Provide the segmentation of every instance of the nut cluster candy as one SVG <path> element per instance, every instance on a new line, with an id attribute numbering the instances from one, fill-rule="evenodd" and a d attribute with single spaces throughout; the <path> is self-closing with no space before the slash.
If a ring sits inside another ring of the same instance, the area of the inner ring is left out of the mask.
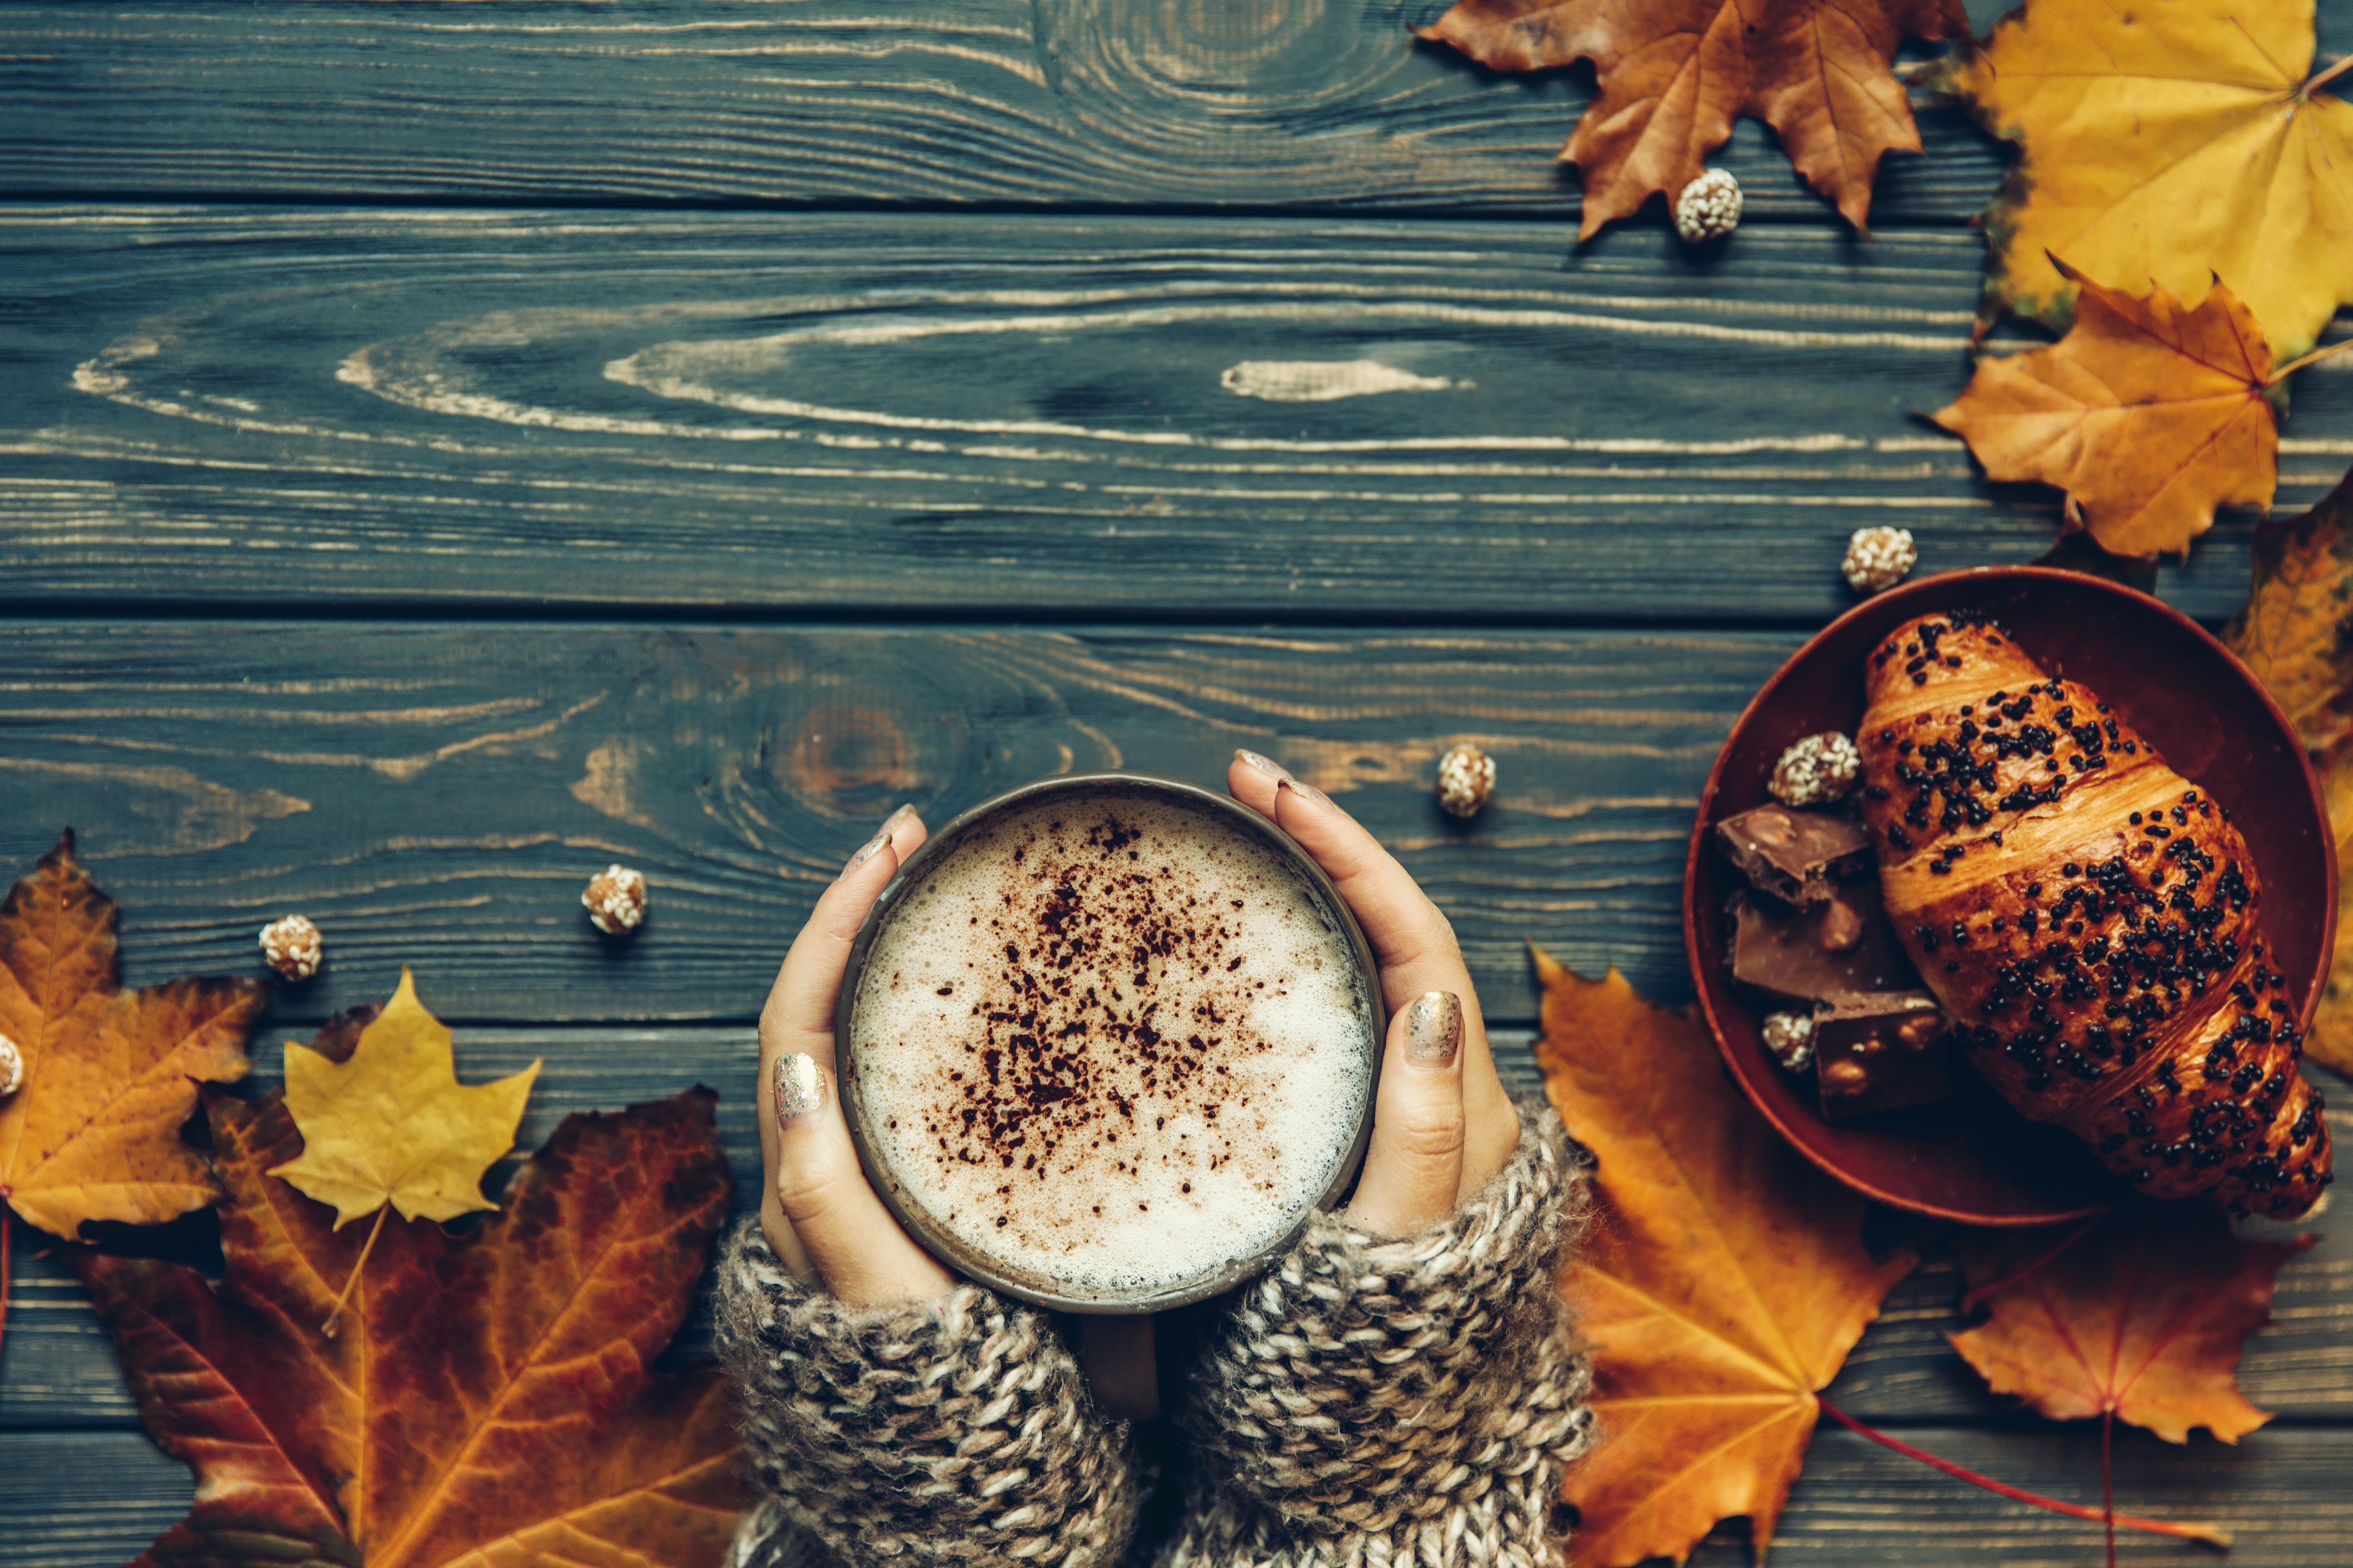
<path id="1" fill-rule="evenodd" d="M 1771 795 L 1788 806 L 1800 807 L 1828 805 L 1843 798 L 1852 789 L 1861 773 L 1861 757 L 1852 739 L 1836 731 L 1806 736 L 1786 749 L 1778 760 L 1767 786 Z"/>
<path id="2" fill-rule="evenodd" d="M 1767 1016 L 1763 1022 L 1761 1033 L 1765 1044 L 1784 1068 L 1793 1073 L 1802 1071 L 1812 1058 L 1815 1025 L 1811 1016 L 1792 1012 L 1776 1012 Z"/>
<path id="3" fill-rule="evenodd" d="M 1852 590 L 1867 596 L 1895 585 L 1911 571 L 1918 557 L 1915 539 L 1908 530 L 1890 527 L 1867 527 L 1853 532 L 1841 563 L 1841 571 Z"/>
<path id="4" fill-rule="evenodd" d="M 15 1094 L 22 1086 L 25 1075 L 22 1053 L 13 1040 L 0 1035 L 0 1100 Z"/>
<path id="5" fill-rule="evenodd" d="M 1708 169 L 1684 187 L 1673 203 L 1673 216 L 1677 232 L 1683 242 L 1695 244 L 1730 235 L 1736 227 L 1743 211 L 1744 196 L 1736 179 L 1725 169 Z"/>
<path id="6" fill-rule="evenodd" d="M 259 936 L 259 947 L 270 967 L 289 982 L 301 983 L 315 975 L 323 959 L 322 939 L 313 922 L 300 914 L 290 914 L 263 926 Z"/>
<path id="7" fill-rule="evenodd" d="M 616 863 L 590 879 L 582 895 L 582 902 L 595 926 L 607 935 L 620 936 L 632 932 L 643 922 L 649 900 L 646 879 L 636 870 Z"/>
<path id="8" fill-rule="evenodd" d="M 1452 816 L 1467 818 L 1478 814 L 1492 795 L 1497 777 L 1494 761 L 1475 745 L 1464 743 L 1454 746 L 1442 756 L 1438 768 L 1438 790 L 1440 805 Z"/>

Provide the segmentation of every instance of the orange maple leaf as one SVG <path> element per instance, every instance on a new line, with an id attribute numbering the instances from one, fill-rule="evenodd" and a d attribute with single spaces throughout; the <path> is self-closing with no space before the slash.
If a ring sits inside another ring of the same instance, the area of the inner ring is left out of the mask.
<path id="1" fill-rule="evenodd" d="M 2231 1443 L 2270 1419 L 2239 1394 L 2234 1374 L 2246 1336 L 2266 1323 L 2278 1269 L 2316 1240 L 2308 1236 L 2280 1243 L 2232 1237 L 2222 1215 L 2140 1203 L 2113 1214 L 2050 1257 L 2050 1235 L 1970 1233 L 1958 1248 L 1973 1297 L 1991 1306 L 1989 1321 L 1952 1336 L 1953 1344 L 1997 1393 L 2018 1395 L 2041 1415 L 2058 1420 L 2107 1415 L 2149 1430 L 2169 1442 L 2184 1443 L 2191 1427 L 2201 1426 Z"/>
<path id="2" fill-rule="evenodd" d="M 1720 1519 L 1747 1516 L 1757 1553 L 1763 1556 L 1818 1418 L 1819 1399 L 1894 1285 L 1915 1266 L 1910 1257 L 1873 1259 L 1861 1238 L 1865 1202 L 1796 1156 L 1727 1080 L 1714 1046 L 1694 1016 L 1649 1005 L 1613 970 L 1599 983 L 1577 976 L 1537 951 L 1544 1035 L 1535 1048 L 1549 1096 L 1573 1137 L 1595 1153 L 1600 1213 L 1564 1280 L 1593 1350 L 1601 1446 L 1567 1473 L 1563 1493 L 1583 1516 L 1569 1550 L 1577 1568 L 1619 1568 L 1658 1555 L 1682 1559 Z"/>
<path id="3" fill-rule="evenodd" d="M 2277 414 L 2267 395 L 2274 378 L 2271 352 L 2246 306 L 2218 282 L 2193 309 L 2161 286 L 2140 297 L 2097 285 L 2053 257 L 2060 272 L 2081 289 L 2072 330 L 2054 346 L 2003 358 L 1983 358 L 1962 397 L 1935 416 L 1936 422 L 1963 437 L 1992 479 L 2042 481 L 2065 490 L 2068 526 L 2086 528 L 2103 549 L 2124 557 L 2187 551 L 2191 539 L 2210 528 L 2217 506 L 2268 508 L 2276 478 Z"/>
<path id="4" fill-rule="evenodd" d="M 1653 192 L 1677 195 L 1704 171 L 1705 156 L 1729 140 L 1736 117 L 1746 113 L 1773 126 L 1797 170 L 1857 228 L 1864 227 L 1876 168 L 1885 152 L 1923 150 L 1905 89 L 1887 69 L 1900 38 L 1967 38 L 1970 28 L 1959 0 L 1460 0 L 1420 37 L 1447 43 L 1492 69 L 1529 72 L 1593 59 L 1599 88 L 1561 154 L 1585 175 L 1580 239 L 1640 208 Z"/>
<path id="5" fill-rule="evenodd" d="M 427 1220 L 386 1226 L 334 1339 L 317 1329 L 360 1261 L 360 1233 L 333 1229 L 332 1212 L 265 1173 L 299 1153 L 303 1142 L 278 1090 L 255 1104 L 207 1093 L 216 1163 L 229 1198 L 221 1214 L 226 1274 L 216 1287 L 180 1266 L 79 1253 L 72 1259 L 115 1343 L 150 1433 L 197 1471 L 196 1499 L 186 1519 L 157 1540 L 134 1568 L 215 1568 L 223 1562 L 333 1563 L 358 1568 L 440 1568 L 446 1564 L 545 1568 L 626 1563 L 639 1568 L 703 1568 L 720 1562 L 745 1496 L 727 1389 L 711 1364 L 658 1374 L 651 1366 L 686 1313 L 730 1193 L 709 1090 L 696 1089 L 617 1114 L 569 1116 L 507 1187 L 501 1208 L 459 1237 Z M 332 1026 L 313 1047 L 332 1058 L 348 1055 L 358 1029 Z"/>
<path id="6" fill-rule="evenodd" d="M 179 1135 L 196 1106 L 196 1080 L 230 1081 L 249 1070 L 245 1044 L 267 997 L 254 981 L 230 978 L 182 979 L 130 993 L 119 987 L 116 909 L 76 860 L 71 831 L 0 904 L 0 1032 L 15 1043 L 23 1059 L 23 1088 L 0 1103 L 0 1200 L 26 1220 L 65 1239 L 76 1239 L 85 1220 L 159 1223 L 216 1202 L 220 1194 L 200 1154 Z"/>

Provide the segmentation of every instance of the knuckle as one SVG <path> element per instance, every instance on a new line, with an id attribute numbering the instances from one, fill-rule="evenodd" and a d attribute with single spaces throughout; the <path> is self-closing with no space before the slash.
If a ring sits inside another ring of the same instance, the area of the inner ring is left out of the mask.
<path id="1" fill-rule="evenodd" d="M 1459 1101 L 1406 1107 L 1388 1128 L 1392 1144 L 1400 1154 L 1419 1162 L 1439 1163 L 1460 1158 L 1466 1142 L 1466 1118 Z"/>

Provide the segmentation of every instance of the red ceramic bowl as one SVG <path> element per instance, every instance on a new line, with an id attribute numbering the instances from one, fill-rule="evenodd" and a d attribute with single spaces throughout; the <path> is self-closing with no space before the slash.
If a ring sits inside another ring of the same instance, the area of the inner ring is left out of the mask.
<path id="1" fill-rule="evenodd" d="M 1734 989 L 1725 968 L 1722 910 L 1741 879 L 1712 846 L 1715 822 L 1767 800 L 1767 780 L 1785 746 L 1810 732 L 1854 732 L 1862 714 L 1862 658 L 1894 626 L 1913 616 L 1969 605 L 1990 612 L 2044 668 L 2089 686 L 2155 742 L 2173 767 L 2227 807 L 2249 842 L 2262 881 L 2263 932 L 2307 1028 L 2331 953 L 2337 909 L 2335 850 L 2319 788 L 2291 725 L 2256 679 L 2207 631 L 2155 598 L 2100 578 L 2043 567 L 1993 567 L 1927 577 L 1869 598 L 1810 639 L 1765 685 L 1735 725 L 1702 794 L 1684 876 L 1684 931 L 1700 1002 L 1731 1073 L 1765 1116 L 1806 1158 L 1858 1192 L 1900 1208 L 1978 1226 L 2026 1226 L 2084 1217 L 2125 1193 L 2073 1136 L 2025 1121 L 1964 1068 L 1949 1101 L 1833 1124 L 1820 1116 L 1811 1079 L 1783 1073 L 1761 1042 L 1762 1008 Z"/>

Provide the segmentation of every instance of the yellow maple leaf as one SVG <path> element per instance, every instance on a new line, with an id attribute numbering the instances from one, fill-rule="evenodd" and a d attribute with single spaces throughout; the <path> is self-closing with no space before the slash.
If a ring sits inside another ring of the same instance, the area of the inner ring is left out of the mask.
<path id="1" fill-rule="evenodd" d="M 2277 415 L 2267 395 L 2275 377 L 2270 353 L 2245 306 L 2217 282 L 2190 308 L 2160 285 L 2144 296 L 2102 287 L 2063 260 L 2054 271 L 2083 288 L 2074 324 L 2059 344 L 2004 358 L 1982 358 L 1962 397 L 1932 417 L 1964 438 L 1992 479 L 2044 481 L 2066 491 L 2066 517 L 2113 554 L 2137 557 L 2188 550 L 2192 538 L 2211 527 L 2217 506 L 2264 508 L 2272 500 L 2276 479 Z"/>
<path id="2" fill-rule="evenodd" d="M 2096 282 L 2137 292 L 2155 283 L 2183 298 L 2201 295 L 2215 274 L 2248 304 L 2280 360 L 2303 354 L 2341 302 L 2353 301 L 2353 104 L 2316 89 L 2353 64 L 2346 59 L 2307 80 L 2316 49 L 2313 0 L 2171 0 L 2130 7 L 2098 0 L 2036 0 L 1998 25 L 1985 47 L 1969 53 L 1947 79 L 1996 133 L 2023 144 L 2022 157 L 1983 221 L 1993 254 L 1987 305 L 2063 327 L 2076 291 L 2047 258 L 2055 251 Z"/>
<path id="3" fill-rule="evenodd" d="M 347 1062 L 290 1042 L 285 1052 L 286 1100 L 305 1142 L 301 1157 L 271 1170 L 309 1196 L 336 1208 L 336 1227 L 390 1205 L 406 1219 L 449 1220 L 470 1212 L 496 1208 L 480 1192 L 482 1173 L 511 1147 L 540 1063 L 507 1079 L 479 1086 L 460 1085 L 455 1075 L 450 1032 L 417 1000 L 411 973 L 404 967 L 398 988 L 382 1013 L 362 1031 Z"/>

